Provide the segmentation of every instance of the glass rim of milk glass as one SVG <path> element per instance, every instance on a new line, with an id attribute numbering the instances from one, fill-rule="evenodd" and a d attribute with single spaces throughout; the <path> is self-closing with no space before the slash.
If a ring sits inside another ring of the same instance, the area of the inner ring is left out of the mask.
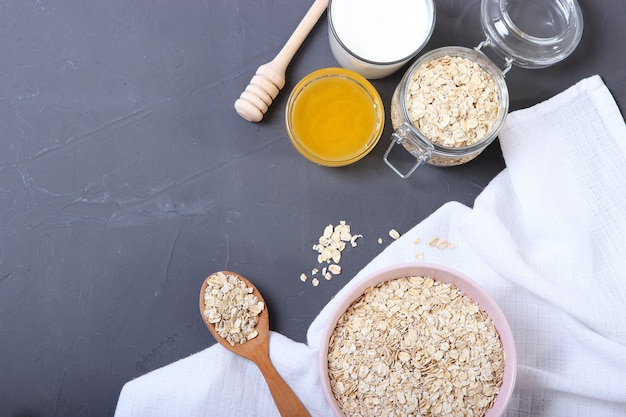
<path id="1" fill-rule="evenodd" d="M 343 67 L 354 71 L 369 79 L 377 79 L 391 75 L 419 53 L 430 39 L 435 25 L 435 9 L 434 0 L 329 0 L 328 10 L 329 36 L 331 51 L 336 61 Z"/>

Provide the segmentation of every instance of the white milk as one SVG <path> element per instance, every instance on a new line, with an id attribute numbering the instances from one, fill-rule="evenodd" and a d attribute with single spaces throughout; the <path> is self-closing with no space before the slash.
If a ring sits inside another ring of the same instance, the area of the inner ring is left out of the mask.
<path id="1" fill-rule="evenodd" d="M 331 0 L 329 7 L 329 34 L 331 50 L 338 63 L 343 67 L 354 70 L 367 78 L 381 78 L 394 72 L 416 55 L 428 41 L 432 33 L 435 19 L 435 11 L 433 0 Z"/>

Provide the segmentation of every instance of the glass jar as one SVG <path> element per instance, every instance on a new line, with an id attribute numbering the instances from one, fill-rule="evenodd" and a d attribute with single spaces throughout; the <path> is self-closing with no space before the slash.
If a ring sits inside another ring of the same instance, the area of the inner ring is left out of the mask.
<path id="1" fill-rule="evenodd" d="M 431 37 L 436 20 L 434 0 L 330 0 L 328 7 L 328 29 L 330 48 L 335 60 L 344 68 L 352 70 L 369 79 L 378 79 L 391 75 L 415 57 L 422 49 Z"/>
<path id="2" fill-rule="evenodd" d="M 505 76 L 512 65 L 528 68 L 542 68 L 563 60 L 576 48 L 582 35 L 583 21 L 581 10 L 576 0 L 481 0 L 481 22 L 486 39 L 474 48 L 452 46 L 440 48 L 424 54 L 411 65 L 396 88 L 391 103 L 391 115 L 394 131 L 391 143 L 384 155 L 384 160 L 401 178 L 407 178 L 423 163 L 439 166 L 451 166 L 465 163 L 477 157 L 497 136 L 506 119 L 509 106 L 509 97 Z M 456 91 L 473 88 L 471 80 L 459 87 L 454 74 L 427 73 L 432 67 L 445 68 L 444 59 L 459 60 L 461 67 L 472 65 L 477 75 L 492 82 L 484 89 L 460 98 L 458 104 L 454 101 L 457 97 Z M 498 110 L 496 114 L 488 113 L 489 122 L 474 127 L 476 120 L 484 117 L 473 114 L 455 114 L 457 106 L 463 109 L 476 95 L 491 93 L 493 100 L 484 104 Z M 417 160 L 404 173 L 390 159 L 391 152 L 396 144 L 400 144 Z M 489 46 L 496 54 L 504 59 L 504 69 L 500 69 L 481 50 Z M 460 138 L 458 142 L 452 143 L 449 136 Z M 456 124 L 448 129 L 450 122 Z M 429 121 L 425 114 L 434 120 Z"/>

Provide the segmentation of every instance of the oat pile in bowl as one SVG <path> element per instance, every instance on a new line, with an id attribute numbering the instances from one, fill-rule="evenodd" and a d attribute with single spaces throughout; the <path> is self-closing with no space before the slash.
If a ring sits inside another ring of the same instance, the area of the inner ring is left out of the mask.
<path id="1" fill-rule="evenodd" d="M 380 282 L 367 288 L 342 314 L 329 338 L 327 359 L 330 388 L 340 410 L 346 417 L 357 416 L 484 416 L 493 405 L 502 386 L 505 364 L 504 347 L 494 323 L 486 312 L 471 298 L 450 282 L 442 282 L 428 277 L 413 275 Z"/>

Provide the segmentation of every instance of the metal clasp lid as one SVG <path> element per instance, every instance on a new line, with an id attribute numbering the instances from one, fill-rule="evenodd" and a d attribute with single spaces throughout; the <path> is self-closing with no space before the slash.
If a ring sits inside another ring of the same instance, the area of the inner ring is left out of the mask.
<path id="1" fill-rule="evenodd" d="M 421 165 L 430 159 L 434 148 L 432 144 L 419 137 L 414 131 L 414 128 L 405 121 L 403 125 L 394 132 L 391 137 L 392 140 L 390 145 L 386 151 L 383 158 L 386 164 L 398 175 L 405 180 Z M 407 152 L 416 158 L 416 163 L 412 165 L 406 173 L 401 172 L 389 159 L 392 150 L 396 144 L 401 144 Z"/>
<path id="2" fill-rule="evenodd" d="M 482 49 L 485 47 L 492 47 L 493 49 L 493 42 L 489 39 L 485 39 L 485 40 L 475 47 L 473 49 L 479 52 L 483 53 Z M 512 67 L 513 62 L 514 62 L 513 58 L 509 57 L 505 57 L 505 66 L 501 74 L 506 75 Z"/>

